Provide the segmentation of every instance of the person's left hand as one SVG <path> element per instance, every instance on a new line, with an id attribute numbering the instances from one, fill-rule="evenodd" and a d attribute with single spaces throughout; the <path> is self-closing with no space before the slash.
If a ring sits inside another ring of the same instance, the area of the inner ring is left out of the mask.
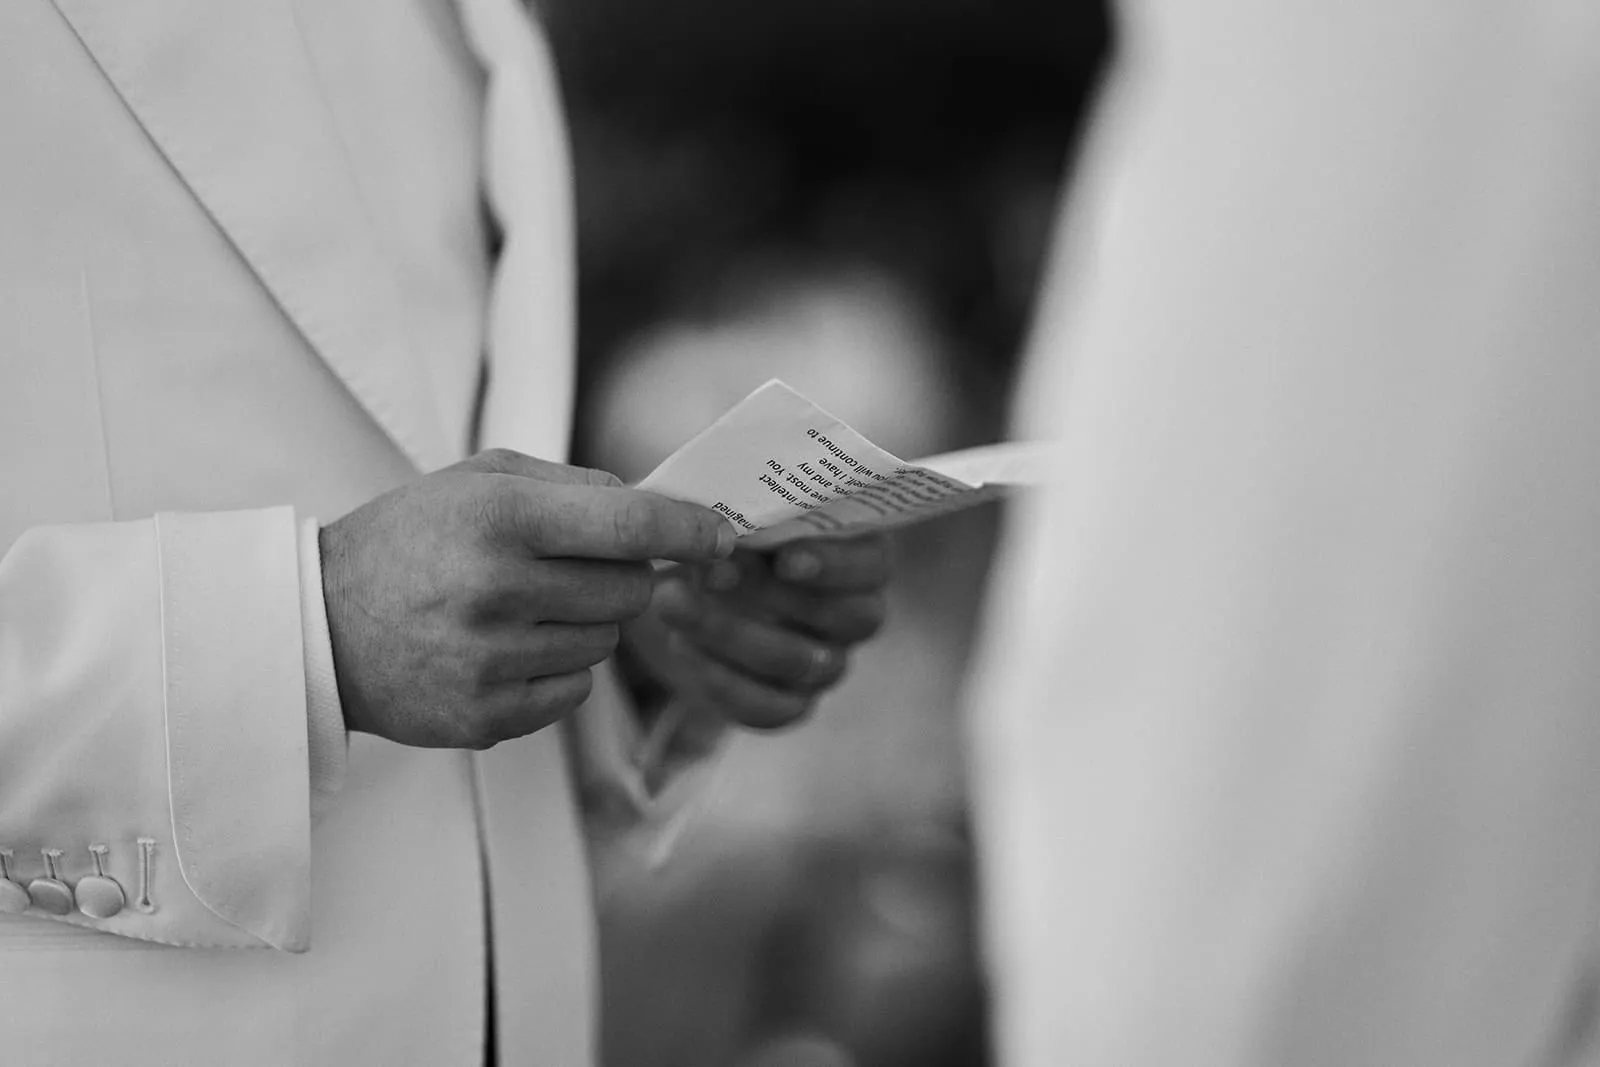
<path id="1" fill-rule="evenodd" d="M 656 630 L 655 654 L 643 656 L 672 699 L 689 705 L 701 731 L 719 719 L 758 729 L 774 729 L 794 723 L 809 713 L 820 695 L 837 684 L 845 674 L 851 649 L 875 634 L 884 621 L 890 552 L 887 536 L 876 534 L 852 538 L 821 538 L 792 542 L 769 552 L 738 550 L 730 557 L 708 565 L 680 567 L 661 579 L 641 630 Z"/>

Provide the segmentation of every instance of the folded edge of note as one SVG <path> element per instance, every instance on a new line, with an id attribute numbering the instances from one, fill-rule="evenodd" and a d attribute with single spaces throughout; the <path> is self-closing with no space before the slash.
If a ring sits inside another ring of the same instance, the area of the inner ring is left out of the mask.
<path id="1" fill-rule="evenodd" d="M 726 516 L 751 548 L 768 548 L 802 537 L 847 534 L 923 521 L 993 500 L 1011 488 L 1044 481 L 1048 449 L 1040 443 L 1012 443 L 984 446 L 905 463 L 779 380 L 764 384 L 665 460 L 638 487 L 711 508 Z"/>

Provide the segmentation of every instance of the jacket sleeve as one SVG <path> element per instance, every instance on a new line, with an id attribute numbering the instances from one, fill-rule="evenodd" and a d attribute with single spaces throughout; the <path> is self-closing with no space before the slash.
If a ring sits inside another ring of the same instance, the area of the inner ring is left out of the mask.
<path id="1" fill-rule="evenodd" d="M 337 788 L 343 733 L 327 728 L 332 672 L 324 635 L 309 659 L 327 666 L 320 696 L 308 701 L 305 629 L 321 617 L 321 603 L 301 603 L 316 561 L 301 559 L 309 538 L 288 508 L 204 514 L 161 514 L 144 521 L 35 527 L 24 532 L 0 560 L 0 849 L 8 849 L 8 879 L 27 893 L 26 914 L 146 940 L 190 947 L 268 946 L 291 952 L 308 948 L 310 793 L 307 714 L 319 706 L 324 789 Z M 0 886 L 0 905 L 21 903 L 17 889 Z"/>

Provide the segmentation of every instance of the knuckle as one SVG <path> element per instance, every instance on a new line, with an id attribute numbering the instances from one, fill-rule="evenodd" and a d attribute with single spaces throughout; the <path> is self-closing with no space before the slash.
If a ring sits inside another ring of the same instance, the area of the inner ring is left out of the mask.
<path id="1" fill-rule="evenodd" d="M 479 469 L 493 473 L 512 473 L 520 467 L 524 458 L 521 454 L 507 448 L 499 447 L 481 451 L 474 456 L 471 463 Z"/>
<path id="2" fill-rule="evenodd" d="M 562 687 L 561 695 L 557 699 L 558 714 L 566 714 L 576 709 L 588 699 L 593 687 L 593 678 L 591 670 L 587 668 L 569 675 L 570 681 Z"/>
<path id="3" fill-rule="evenodd" d="M 653 586 L 649 603 L 657 612 L 661 620 L 668 625 L 681 628 L 693 624 L 701 609 L 702 599 L 686 581 L 674 575 Z"/>
<path id="4" fill-rule="evenodd" d="M 649 500 L 640 496 L 633 496 L 622 502 L 612 513 L 612 532 L 615 544 L 620 552 L 631 557 L 643 557 L 649 555 L 657 542 L 660 523 L 659 513 Z"/>
<path id="5" fill-rule="evenodd" d="M 594 468 L 576 468 L 583 473 L 586 485 L 597 487 L 613 488 L 622 486 L 623 482 L 615 475 L 607 471 Z"/>
<path id="6" fill-rule="evenodd" d="M 459 601 L 465 621 L 473 625 L 489 624 L 500 620 L 513 613 L 515 598 L 506 574 L 489 557 L 479 556 L 462 564 L 459 569 Z"/>
<path id="7" fill-rule="evenodd" d="M 500 534 L 515 529 L 519 516 L 520 497 L 514 490 L 510 482 L 500 479 L 485 479 L 477 480 L 472 493 L 467 502 L 471 510 L 474 523 L 480 530 L 493 534 Z"/>
<path id="8" fill-rule="evenodd" d="M 580 654 L 590 665 L 603 661 L 615 651 L 620 640 L 620 628 L 615 624 L 595 624 L 584 627 L 580 632 Z"/>
<path id="9" fill-rule="evenodd" d="M 616 604 L 619 614 L 625 618 L 635 618 L 642 614 L 650 607 L 654 591 L 653 580 L 647 570 L 638 570 L 625 573 L 618 585 L 616 596 Z"/>

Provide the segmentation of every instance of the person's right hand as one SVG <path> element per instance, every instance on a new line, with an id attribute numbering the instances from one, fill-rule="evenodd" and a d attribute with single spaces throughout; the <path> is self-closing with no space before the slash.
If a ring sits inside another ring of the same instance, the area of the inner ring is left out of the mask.
<path id="1" fill-rule="evenodd" d="M 320 531 L 323 579 L 338 689 L 348 727 L 412 746 L 481 748 L 546 727 L 582 703 L 590 691 L 589 668 L 610 655 L 618 640 L 618 623 L 638 615 L 651 603 L 653 559 L 695 562 L 728 556 L 736 537 L 731 525 L 708 509 L 628 488 L 604 472 L 544 462 L 504 450 L 485 452 L 379 497 Z"/>

